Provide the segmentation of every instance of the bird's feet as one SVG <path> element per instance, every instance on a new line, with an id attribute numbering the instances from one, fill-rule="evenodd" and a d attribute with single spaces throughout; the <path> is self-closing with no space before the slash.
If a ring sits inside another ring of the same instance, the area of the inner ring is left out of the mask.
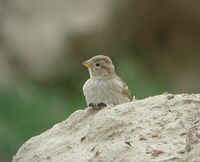
<path id="1" fill-rule="evenodd" d="M 102 102 L 101 103 L 93 104 L 95 103 L 90 103 L 88 106 L 96 110 L 103 108 L 107 106 L 108 105 Z"/>

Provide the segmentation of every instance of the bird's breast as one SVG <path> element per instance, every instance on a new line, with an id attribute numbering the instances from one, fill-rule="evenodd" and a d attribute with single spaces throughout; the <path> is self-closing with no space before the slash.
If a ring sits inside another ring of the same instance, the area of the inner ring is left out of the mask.
<path id="1" fill-rule="evenodd" d="M 100 103 L 102 102 L 108 104 L 117 104 L 121 103 L 126 102 L 125 98 L 123 97 L 119 91 L 119 87 L 115 84 L 113 84 L 113 80 L 97 80 L 89 79 L 85 84 L 83 88 L 83 91 L 86 98 L 87 104 L 92 103 Z"/>

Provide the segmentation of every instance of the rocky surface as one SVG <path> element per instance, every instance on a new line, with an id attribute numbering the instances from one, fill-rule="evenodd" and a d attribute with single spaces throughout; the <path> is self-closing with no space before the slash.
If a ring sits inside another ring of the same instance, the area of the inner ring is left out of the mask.
<path id="1" fill-rule="evenodd" d="M 134 100 L 133 102 L 114 106 L 109 106 L 100 110 L 92 110 L 88 108 L 84 110 L 79 110 L 73 113 L 69 118 L 62 122 L 55 125 L 50 129 L 40 135 L 32 138 L 22 145 L 21 147 L 13 158 L 13 162 L 44 162 L 48 161 L 59 162 L 129 162 L 178 162 L 187 161 L 189 162 L 200 161 L 200 94 L 182 94 L 178 95 L 168 94 L 163 94 L 157 96 L 151 97 L 141 100 Z"/>

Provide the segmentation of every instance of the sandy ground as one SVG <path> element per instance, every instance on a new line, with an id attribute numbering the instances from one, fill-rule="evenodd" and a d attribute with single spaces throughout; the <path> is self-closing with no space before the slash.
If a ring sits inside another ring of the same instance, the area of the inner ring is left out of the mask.
<path id="1" fill-rule="evenodd" d="M 100 110 L 92 110 L 88 108 L 74 112 L 69 118 L 62 122 L 55 125 L 50 129 L 39 135 L 32 138 L 22 145 L 21 147 L 13 158 L 13 162 L 45 162 L 49 161 L 54 162 L 184 162 L 200 162 L 200 94 L 182 94 L 178 95 L 168 94 L 164 94 L 152 97 L 141 100 L 136 100 L 132 102 L 115 106 L 109 106 Z"/>

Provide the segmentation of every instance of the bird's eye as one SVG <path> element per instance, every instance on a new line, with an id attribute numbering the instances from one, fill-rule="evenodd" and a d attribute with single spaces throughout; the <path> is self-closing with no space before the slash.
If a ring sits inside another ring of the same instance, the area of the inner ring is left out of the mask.
<path id="1" fill-rule="evenodd" d="M 96 66 L 99 67 L 101 65 L 98 63 L 96 63 Z"/>

